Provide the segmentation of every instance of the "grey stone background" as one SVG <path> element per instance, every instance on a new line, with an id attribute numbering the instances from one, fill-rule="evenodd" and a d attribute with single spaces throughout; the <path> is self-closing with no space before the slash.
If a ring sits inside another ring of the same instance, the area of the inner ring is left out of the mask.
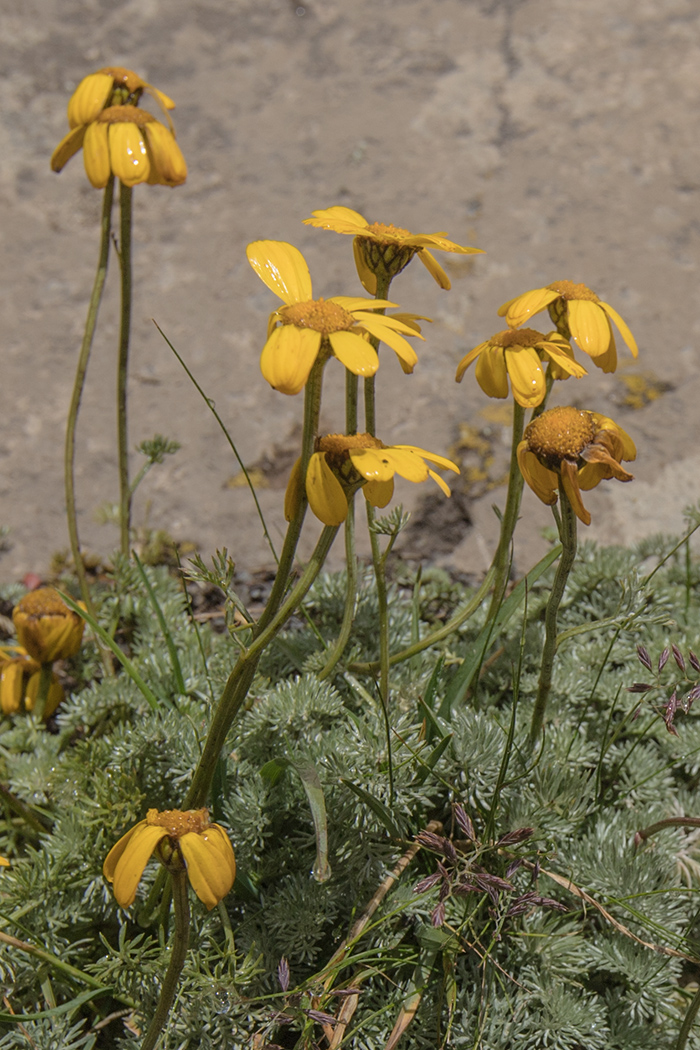
<path id="1" fill-rule="evenodd" d="M 502 327 L 496 308 L 518 293 L 564 277 L 585 282 L 623 314 L 641 346 L 638 364 L 621 348 L 622 371 L 556 385 L 556 399 L 612 415 L 638 442 L 633 484 L 604 483 L 585 498 L 593 516 L 590 538 L 629 543 L 650 532 L 680 530 L 684 505 L 700 497 L 698 263 L 700 7 L 695 0 L 228 0 L 0 0 L 3 103 L 0 112 L 1 312 L 0 522 L 10 526 L 11 547 L 0 562 L 3 580 L 45 569 L 53 551 L 66 546 L 62 467 L 64 424 L 97 252 L 101 194 L 88 184 L 79 155 L 58 176 L 49 171 L 49 154 L 67 130 L 65 104 L 82 76 L 108 63 L 129 66 L 175 99 L 174 122 L 190 171 L 184 187 L 135 189 L 135 270 L 130 433 L 132 446 L 159 431 L 181 442 L 183 450 L 148 477 L 136 502 L 135 517 L 197 543 L 205 556 L 224 544 L 244 569 L 270 562 L 247 490 L 226 485 L 238 469 L 215 422 L 150 321 L 156 318 L 218 406 L 247 464 L 292 446 L 302 401 L 273 392 L 258 373 L 267 317 L 277 301 L 247 266 L 244 246 L 258 237 L 290 240 L 305 253 L 318 295 L 358 294 L 350 240 L 300 223 L 313 209 L 344 203 L 370 218 L 425 232 L 445 230 L 452 239 L 488 252 L 472 259 L 439 255 L 453 282 L 452 292 L 440 291 L 417 260 L 395 281 L 391 295 L 403 308 L 432 316 L 414 376 L 405 378 L 387 350 L 379 374 L 380 435 L 388 442 L 415 443 L 444 454 L 454 443 L 461 423 L 480 428 L 495 405 L 480 392 L 470 371 L 460 387 L 453 382 L 456 365 L 466 351 Z M 78 480 L 82 538 L 87 546 L 108 553 L 117 531 L 94 521 L 96 507 L 116 497 L 114 389 L 118 277 L 113 257 L 79 427 Z M 497 489 L 469 502 L 468 523 L 441 561 L 472 572 L 483 568 L 494 540 Z M 527 494 L 517 556 L 520 569 L 542 548 L 540 529 L 552 521 L 548 510 Z M 670 389 L 638 412 L 623 406 L 623 375 L 653 372 Z M 329 363 L 323 417 L 327 430 L 342 428 L 342 369 Z M 259 490 L 276 541 L 281 535 L 281 488 Z M 411 507 L 428 487 L 402 483 L 399 496 Z M 490 429 L 502 458 L 505 428 Z"/>

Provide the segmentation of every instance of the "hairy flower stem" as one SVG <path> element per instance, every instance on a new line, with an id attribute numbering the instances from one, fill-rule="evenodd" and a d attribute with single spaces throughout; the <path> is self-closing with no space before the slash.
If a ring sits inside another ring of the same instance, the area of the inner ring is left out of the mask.
<path id="1" fill-rule="evenodd" d="M 40 675 L 37 694 L 32 713 L 37 721 L 43 721 L 50 686 L 53 675 L 53 662 L 46 662 L 41 665 Z"/>
<path id="2" fill-rule="evenodd" d="M 577 547 L 577 520 L 561 481 L 559 487 L 559 495 L 561 511 L 559 529 L 562 550 L 545 613 L 545 635 L 537 694 L 534 707 L 529 737 L 529 745 L 533 748 L 542 730 L 549 694 L 551 689 L 553 668 L 557 645 L 557 620 L 559 608 L 570 572 L 575 560 Z"/>
<path id="3" fill-rule="evenodd" d="M 128 452 L 127 390 L 132 296 L 132 258 L 131 243 L 132 221 L 132 188 L 120 183 L 120 233 L 119 256 L 121 272 L 121 317 L 117 377 L 118 464 L 120 495 L 120 546 L 122 555 L 128 559 L 130 554 L 130 530 L 132 491 L 129 481 Z"/>
<path id="4" fill-rule="evenodd" d="M 177 987 L 188 949 L 190 918 L 187 874 L 184 867 L 182 871 L 172 871 L 172 887 L 174 918 L 174 926 L 169 964 L 164 978 L 160 996 L 155 1012 L 141 1045 L 141 1050 L 153 1050 L 165 1025 L 177 991 Z"/>
<path id="5" fill-rule="evenodd" d="M 95 615 L 79 540 L 75 491 L 75 442 L 77 422 L 100 303 L 107 272 L 109 256 L 114 177 L 110 176 L 104 191 L 101 221 L 101 233 L 98 263 L 89 304 L 67 420 L 64 457 L 64 477 L 67 523 L 71 550 L 82 599 L 91 615 Z"/>
<path id="6" fill-rule="evenodd" d="M 489 620 L 496 616 L 503 600 L 508 582 L 511 559 L 511 546 L 519 514 L 524 483 L 524 479 L 519 467 L 517 457 L 517 449 L 523 435 L 525 418 L 525 410 L 518 402 L 514 401 L 511 456 L 506 502 L 501 524 L 499 543 L 492 563 L 495 570 L 494 587 L 488 615 Z"/>

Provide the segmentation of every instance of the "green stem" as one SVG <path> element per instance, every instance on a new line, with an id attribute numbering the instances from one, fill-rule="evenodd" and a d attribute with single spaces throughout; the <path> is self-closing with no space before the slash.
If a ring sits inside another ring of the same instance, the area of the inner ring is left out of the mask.
<path id="1" fill-rule="evenodd" d="M 695 1018 L 700 1008 L 700 987 L 694 995 L 683 1020 L 676 1045 L 676 1050 L 684 1050 L 695 1020 Z"/>
<path id="2" fill-rule="evenodd" d="M 357 434 L 358 414 L 357 410 L 358 404 L 358 378 L 346 368 L 345 377 L 345 387 L 346 395 L 345 399 L 346 419 L 346 434 Z"/>
<path id="3" fill-rule="evenodd" d="M 41 666 L 37 695 L 32 710 L 32 714 L 37 721 L 43 721 L 50 686 L 52 682 L 53 674 L 53 662 L 44 662 Z"/>
<path id="4" fill-rule="evenodd" d="M 495 570 L 494 588 L 487 619 L 493 619 L 497 614 L 504 597 L 508 581 L 511 561 L 511 546 L 520 510 L 524 481 L 517 459 L 517 449 L 523 435 L 525 416 L 525 410 L 518 402 L 514 401 L 511 457 L 506 502 L 501 524 L 499 543 L 493 562 Z"/>
<path id="5" fill-rule="evenodd" d="M 170 959 L 163 983 L 157 1007 L 141 1045 L 141 1050 L 153 1050 L 165 1025 L 176 994 L 180 976 L 185 960 L 188 948 L 190 915 L 189 908 L 187 874 L 184 870 L 172 872 L 172 886 L 174 913 L 174 926 Z"/>
<path id="6" fill-rule="evenodd" d="M 562 551 L 545 614 L 545 635 L 537 694 L 534 707 L 529 738 L 530 747 L 534 746 L 543 726 L 547 702 L 551 688 L 553 668 L 557 647 L 557 620 L 559 608 L 570 572 L 575 560 L 577 547 L 577 531 L 576 516 L 561 481 L 559 491 L 561 512 L 560 537 L 562 545 Z"/>
<path id="7" fill-rule="evenodd" d="M 331 675 L 346 648 L 352 629 L 356 607 L 357 595 L 357 558 L 355 550 L 355 508 L 354 495 L 348 498 L 348 512 L 345 523 L 346 584 L 346 592 L 344 610 L 339 635 L 325 665 L 319 674 L 319 680 L 323 681 Z"/>
<path id="8" fill-rule="evenodd" d="M 121 273 L 121 317 L 118 362 L 117 385 L 118 464 L 120 495 L 120 546 L 122 555 L 128 559 L 130 552 L 130 527 L 132 494 L 129 479 L 128 454 L 127 390 L 132 294 L 132 260 L 131 243 L 132 221 L 132 188 L 120 182 L 120 237 L 119 254 Z"/>
<path id="9" fill-rule="evenodd" d="M 211 725 L 189 790 L 182 809 L 194 809 L 205 805 L 218 759 L 230 728 L 244 703 L 262 653 L 300 605 L 322 568 L 338 530 L 338 526 L 326 526 L 320 536 L 312 556 L 304 571 L 275 616 L 268 616 L 268 624 L 257 635 L 247 651 L 240 656 L 227 681 L 213 716 Z M 269 604 L 263 615 L 268 612 Z"/>
<path id="10" fill-rule="evenodd" d="M 108 267 L 114 178 L 110 176 L 104 191 L 101 221 L 101 235 L 97 269 L 92 289 L 67 420 L 64 457 L 64 482 L 68 531 L 73 560 L 82 598 L 93 617 L 94 609 L 89 589 L 84 561 L 82 555 L 79 538 L 75 492 L 75 445 L 77 422 L 100 303 Z"/>

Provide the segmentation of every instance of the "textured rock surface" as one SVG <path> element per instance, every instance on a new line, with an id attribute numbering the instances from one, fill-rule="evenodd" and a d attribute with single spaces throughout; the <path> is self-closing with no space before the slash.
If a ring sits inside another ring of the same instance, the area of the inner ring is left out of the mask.
<path id="1" fill-rule="evenodd" d="M 357 294 L 350 239 L 302 226 L 311 209 L 344 203 L 370 217 L 421 231 L 446 230 L 454 240 L 479 246 L 489 254 L 473 259 L 442 256 L 454 287 L 442 293 L 417 261 L 393 284 L 392 295 L 403 308 L 433 317 L 415 374 L 407 379 L 387 352 L 380 373 L 381 437 L 444 452 L 457 440 L 459 423 L 481 429 L 489 403 L 469 373 L 459 387 L 454 382 L 455 365 L 467 350 L 502 327 L 495 309 L 519 292 L 564 277 L 586 282 L 625 317 L 641 344 L 638 364 L 622 349 L 622 371 L 557 385 L 556 398 L 613 415 L 638 440 L 637 482 L 604 484 L 586 498 L 594 519 L 587 536 L 625 542 L 682 526 L 682 507 L 700 496 L 698 319 L 700 14 L 694 0 L 492 0 L 352 0 L 142 0 L 117 6 L 97 0 L 8 0 L 4 8 L 3 106 L 0 115 L 0 196 L 2 252 L 2 427 L 0 431 L 1 522 L 11 526 L 11 548 L 0 563 L 5 580 L 45 567 L 53 550 L 67 545 L 62 492 L 63 429 L 96 255 L 100 194 L 88 185 L 79 156 L 57 177 L 49 171 L 48 157 L 66 130 L 65 103 L 81 76 L 107 63 L 130 66 L 176 99 L 175 124 L 191 172 L 185 187 L 135 189 L 135 279 L 130 429 L 132 446 L 159 431 L 181 442 L 183 450 L 148 477 L 136 502 L 135 517 L 197 542 L 204 555 L 225 544 L 243 568 L 269 560 L 247 491 L 225 484 L 238 469 L 216 424 L 150 321 L 156 318 L 215 402 L 248 464 L 291 442 L 302 401 L 272 392 L 259 375 L 258 358 L 273 297 L 250 271 L 243 250 L 257 238 L 289 239 L 307 255 L 317 295 Z M 95 507 L 116 497 L 113 394 L 117 327 L 117 264 L 113 257 L 79 430 L 78 480 L 82 535 L 88 546 L 109 552 L 117 533 L 94 522 Z M 470 504 L 474 525 L 441 561 L 471 571 L 484 566 L 496 529 L 490 505 L 503 491 L 495 488 Z M 651 370 L 673 388 L 639 411 L 619 406 L 626 393 L 623 377 Z M 521 569 L 543 547 L 538 530 L 552 521 L 547 509 L 528 497 L 516 559 Z M 323 422 L 329 430 L 342 426 L 342 369 L 330 362 Z M 275 537 L 281 536 L 280 488 L 259 493 Z M 412 506 L 424 488 L 404 484 L 399 495 Z"/>

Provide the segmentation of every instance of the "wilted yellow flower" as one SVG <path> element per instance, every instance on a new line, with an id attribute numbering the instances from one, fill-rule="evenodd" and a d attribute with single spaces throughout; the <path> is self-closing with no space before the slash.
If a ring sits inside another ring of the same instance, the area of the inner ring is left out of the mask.
<path id="1" fill-rule="evenodd" d="M 580 490 L 590 490 L 602 480 L 613 478 L 623 481 L 633 480 L 633 476 L 620 466 L 621 460 L 635 460 L 636 448 L 628 434 L 611 419 L 597 413 L 566 406 L 545 411 L 525 428 L 524 436 L 517 449 L 518 462 L 524 478 L 540 500 L 549 505 L 557 503 L 559 479 L 576 515 L 586 525 L 590 524 L 591 516 L 582 503 Z"/>
<path id="2" fill-rule="evenodd" d="M 33 659 L 42 664 L 69 658 L 77 653 L 81 644 L 84 626 L 84 620 L 69 608 L 54 589 L 45 587 L 29 592 L 15 606 L 12 615 L 19 643 Z"/>
<path id="3" fill-rule="evenodd" d="M 103 867 L 104 877 L 114 884 L 114 894 L 119 904 L 126 909 L 134 902 L 137 888 L 148 860 L 154 852 L 166 868 L 180 870 L 186 869 L 189 881 L 196 894 L 208 909 L 212 908 L 229 892 L 235 879 L 236 865 L 232 846 L 224 829 L 216 823 L 210 823 L 207 809 L 183 811 L 175 810 L 160 812 L 154 808 L 148 810 L 147 816 L 121 837 L 108 854 Z"/>
<path id="4" fill-rule="evenodd" d="M 579 378 L 586 374 L 586 370 L 575 361 L 569 343 L 555 331 L 546 336 L 539 332 L 527 328 L 516 330 L 506 330 L 498 333 L 472 350 L 461 361 L 456 372 L 456 381 L 460 383 L 466 370 L 473 361 L 477 360 L 475 372 L 478 383 L 487 395 L 494 398 L 506 398 L 508 394 L 508 378 L 510 377 L 514 399 L 523 407 L 534 407 L 542 403 L 546 392 L 544 365 L 548 360 L 556 378 L 567 378 L 570 374 Z"/>
<path id="5" fill-rule="evenodd" d="M 284 241 L 257 241 L 248 245 L 247 256 L 253 269 L 263 281 L 285 304 L 270 315 L 267 341 L 261 355 L 261 369 L 264 377 L 274 388 L 286 394 L 297 394 L 304 386 L 320 352 L 332 353 L 353 374 L 366 377 L 374 375 L 379 365 L 377 353 L 367 340 L 368 335 L 383 341 L 396 353 L 404 372 L 412 372 L 418 356 L 403 335 L 422 337 L 415 324 L 370 312 L 397 305 L 387 301 L 343 296 L 313 300 L 311 279 L 307 265 L 300 251 Z"/>
<path id="6" fill-rule="evenodd" d="M 638 354 L 637 344 L 629 328 L 617 312 L 583 284 L 577 284 L 567 280 L 559 280 L 545 287 L 529 291 L 503 304 L 498 311 L 499 316 L 505 316 L 507 322 L 512 328 L 521 325 L 533 315 L 547 307 L 554 324 L 568 329 L 576 344 L 594 360 L 595 364 L 606 372 L 614 372 L 617 366 L 617 354 L 611 319 L 615 324 L 634 357 Z"/>
<path id="7" fill-rule="evenodd" d="M 353 247 L 358 274 L 363 285 L 372 295 L 377 291 L 377 273 L 392 277 L 401 272 L 416 254 L 442 289 L 449 290 L 451 286 L 449 279 L 428 248 L 458 254 L 472 254 L 483 253 L 480 249 L 462 246 L 448 240 L 444 232 L 429 234 L 413 234 L 405 229 L 377 222 L 370 224 L 362 215 L 351 209 L 341 206 L 312 211 L 312 217 L 304 220 L 304 224 L 354 236 Z"/>
<path id="8" fill-rule="evenodd" d="M 60 171 L 71 157 L 82 148 L 86 174 L 94 187 L 103 189 L 112 173 L 129 187 L 142 183 L 176 186 L 186 182 L 187 166 L 172 130 L 159 122 L 151 114 L 132 105 L 114 105 L 100 111 L 90 123 L 78 125 L 70 131 L 54 151 L 50 165 L 54 171 Z"/>
<path id="9" fill-rule="evenodd" d="M 365 498 L 372 505 L 383 509 L 393 497 L 395 473 L 413 482 L 421 482 L 431 477 L 447 496 L 451 495 L 450 489 L 441 477 L 427 466 L 426 460 L 434 465 L 459 473 L 459 468 L 450 460 L 417 447 L 406 445 L 388 446 L 368 433 L 349 435 L 329 435 L 316 439 L 316 449 L 310 459 L 305 482 L 306 495 L 313 513 L 326 525 L 333 526 L 341 524 L 348 515 L 348 496 L 361 487 Z M 301 497 L 300 461 L 297 461 L 290 476 L 285 497 L 285 515 L 289 521 L 295 516 Z"/>
<path id="10" fill-rule="evenodd" d="M 24 710 L 33 711 L 39 686 L 41 667 L 40 663 L 31 657 L 23 647 L 14 645 L 3 647 L 0 651 L 0 708 L 4 714 L 14 714 L 20 712 L 24 703 Z M 56 675 L 52 674 L 51 682 L 49 686 L 44 713 L 45 718 L 49 717 L 57 708 L 64 698 L 63 688 Z"/>

